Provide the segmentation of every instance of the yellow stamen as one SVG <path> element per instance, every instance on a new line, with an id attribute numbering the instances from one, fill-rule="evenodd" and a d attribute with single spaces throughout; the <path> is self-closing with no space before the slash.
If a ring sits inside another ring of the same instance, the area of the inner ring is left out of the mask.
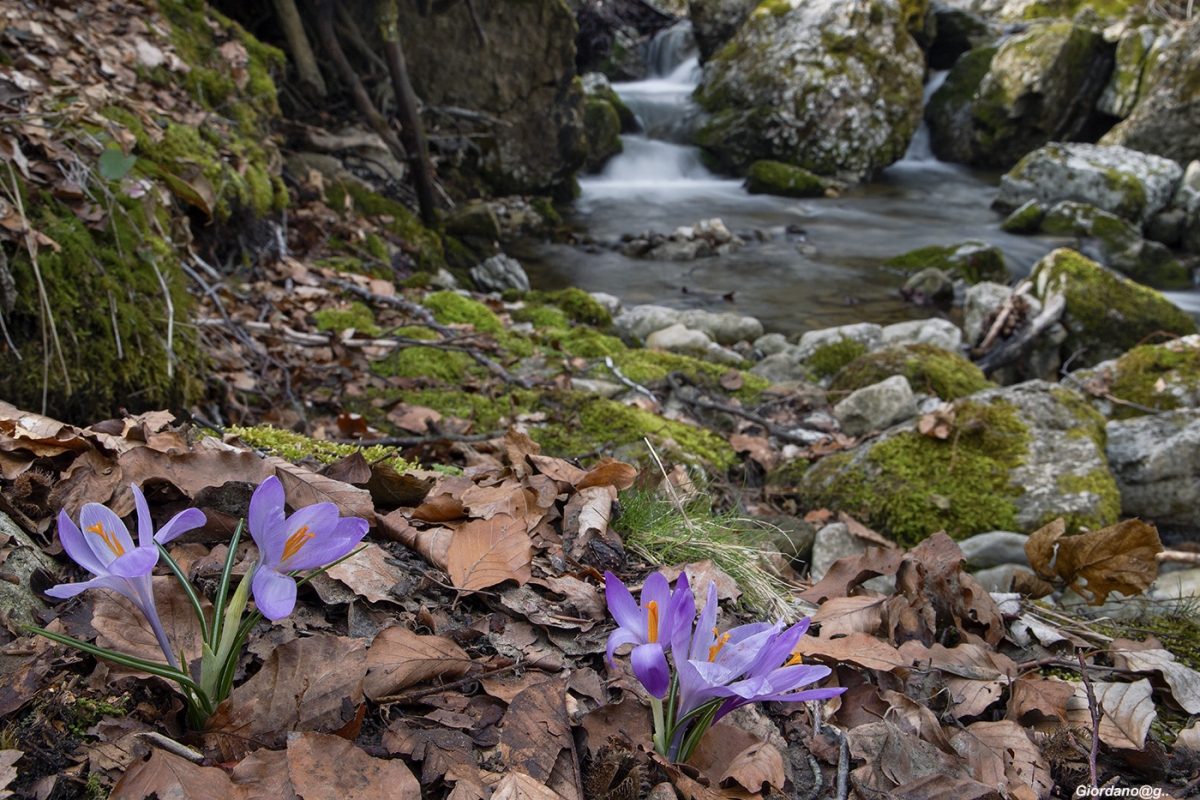
<path id="1" fill-rule="evenodd" d="M 307 525 L 302 527 L 292 534 L 286 542 L 281 559 L 281 561 L 286 561 L 300 551 L 306 542 L 315 536 L 314 532 L 309 534 Z"/>
<path id="2" fill-rule="evenodd" d="M 107 531 L 103 529 L 102 523 L 98 522 L 87 528 L 87 532 L 97 535 L 114 554 L 119 557 L 125 553 L 124 548 L 116 536 L 115 532 Z"/>
<path id="3" fill-rule="evenodd" d="M 658 640 L 659 614 L 658 605 L 656 601 L 650 601 L 647 603 L 648 625 L 648 641 L 655 644 Z"/>
<path id="4" fill-rule="evenodd" d="M 718 637 L 716 644 L 710 647 L 708 662 L 715 662 L 716 658 L 720 651 L 728 641 L 731 635 L 730 633 L 726 633 Z M 718 629 L 714 628 L 713 632 L 715 636 L 718 632 Z"/>
<path id="5" fill-rule="evenodd" d="M 797 650 L 792 653 L 790 659 L 782 666 L 787 667 L 802 664 L 802 656 L 798 650 Z"/>

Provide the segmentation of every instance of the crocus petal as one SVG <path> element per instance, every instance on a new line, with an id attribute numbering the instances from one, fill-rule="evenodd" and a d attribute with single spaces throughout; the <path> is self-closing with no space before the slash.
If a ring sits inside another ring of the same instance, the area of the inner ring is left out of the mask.
<path id="1" fill-rule="evenodd" d="M 616 649 L 623 644 L 631 644 L 638 645 L 643 643 L 643 640 L 637 636 L 637 634 L 625 628 L 617 628 L 610 635 L 608 641 L 606 655 L 606 661 L 610 667 L 614 667 L 613 656 Z"/>
<path id="2" fill-rule="evenodd" d="M 265 553 L 266 549 L 265 543 L 277 526 L 283 523 L 285 516 L 285 494 L 281 483 L 277 477 L 271 476 L 259 484 L 252 495 L 249 506 L 248 523 L 249 530 L 261 553 Z M 282 551 L 282 543 L 280 543 L 277 553 Z"/>
<path id="3" fill-rule="evenodd" d="M 613 573 L 605 571 L 605 588 L 607 604 L 610 612 L 620 627 L 636 633 L 639 637 L 638 642 L 647 642 L 646 625 L 646 616 L 623 582 L 618 579 Z"/>
<path id="4" fill-rule="evenodd" d="M 172 517 L 153 537 L 154 541 L 164 545 L 185 532 L 204 526 L 207 520 L 204 512 L 196 508 L 189 508 Z"/>
<path id="5" fill-rule="evenodd" d="M 80 515 L 80 526 L 84 535 L 84 540 L 100 562 L 107 565 L 120 555 L 133 550 L 135 546 L 124 524 L 117 515 L 105 506 L 97 503 L 88 503 L 83 506 Z M 96 532 L 103 531 L 103 536 Z"/>
<path id="6" fill-rule="evenodd" d="M 67 554 L 80 566 L 92 574 L 97 575 L 107 574 L 108 570 L 105 566 L 96 556 L 80 530 L 64 511 L 60 511 L 58 518 L 58 532 L 60 541 Z"/>
<path id="7" fill-rule="evenodd" d="M 319 503 L 301 509 L 286 519 L 285 525 L 277 527 L 268 535 L 263 552 L 263 564 L 278 566 L 280 571 L 289 571 L 297 568 L 293 564 L 298 561 L 298 556 L 318 541 L 326 538 L 334 531 L 338 520 L 337 507 L 332 503 Z"/>
<path id="8" fill-rule="evenodd" d="M 652 696 L 660 699 L 664 697 L 669 687 L 669 672 L 665 653 L 660 643 L 638 645 L 631 653 L 631 664 L 634 674 Z"/>
<path id="9" fill-rule="evenodd" d="M 109 571 L 115 576 L 128 579 L 148 575 L 157 563 L 159 555 L 158 550 L 151 547 L 138 547 L 116 558 L 108 567 Z"/>
<path id="10" fill-rule="evenodd" d="M 75 596 L 89 589 L 96 588 L 106 588 L 118 592 L 140 606 L 140 602 L 135 589 L 131 584 L 129 580 L 111 575 L 103 575 L 84 582 L 57 585 L 46 590 L 48 596 L 63 599 Z"/>
<path id="11" fill-rule="evenodd" d="M 252 592 L 259 612 L 266 618 L 274 622 L 287 617 L 294 609 L 297 592 L 295 579 L 260 564 L 255 573 L 252 584 Z"/>
<path id="12" fill-rule="evenodd" d="M 649 607 L 650 602 L 655 602 L 659 610 L 660 618 L 667 612 L 671 598 L 670 586 L 665 576 L 658 572 L 654 572 L 648 576 L 644 582 L 640 598 L 640 604 L 643 610 Z"/>
<path id="13" fill-rule="evenodd" d="M 146 547 L 152 545 L 153 527 L 149 508 L 141 489 L 134 484 L 130 484 L 134 499 L 138 522 L 138 543 L 140 547 Z"/>
<path id="14" fill-rule="evenodd" d="M 667 617 L 671 624 L 671 630 L 667 631 L 666 639 L 674 649 L 678 643 L 681 648 L 686 646 L 687 637 L 691 634 L 691 627 L 695 619 L 695 599 L 690 587 L 686 573 L 681 573 L 671 598 L 671 604 Z"/>
<path id="15" fill-rule="evenodd" d="M 696 626 L 696 632 L 692 639 L 689 658 L 697 660 L 706 659 L 715 640 L 714 632 L 719 605 L 715 581 L 709 583 L 705 605 Z"/>
<path id="16" fill-rule="evenodd" d="M 329 564 L 343 557 L 353 550 L 367 534 L 370 524 L 364 519 L 353 517 L 336 519 L 330 532 L 326 533 L 320 530 L 311 541 L 280 567 L 286 571 L 311 569 Z"/>

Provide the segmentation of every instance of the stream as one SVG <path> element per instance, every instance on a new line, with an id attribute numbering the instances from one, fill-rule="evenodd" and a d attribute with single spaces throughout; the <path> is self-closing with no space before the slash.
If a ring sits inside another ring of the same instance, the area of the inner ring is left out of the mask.
<path id="1" fill-rule="evenodd" d="M 625 152 L 611 159 L 600 174 L 580 179 L 581 195 L 565 216 L 566 223 L 593 244 L 575 245 L 526 240 L 509 249 L 524 265 L 535 289 L 553 290 L 570 286 L 617 295 L 626 306 L 643 303 L 741 313 L 760 318 L 766 330 L 793 336 L 804 331 L 863 321 L 885 324 L 930 316 L 938 312 L 906 303 L 898 293 L 906 276 L 880 268 L 885 259 L 927 245 L 950 245 L 974 238 L 1000 246 L 1015 277 L 1023 277 L 1045 253 L 1072 240 L 1045 236 L 1019 236 L 1000 231 L 1003 216 L 989 208 L 1001 176 L 935 160 L 923 122 L 904 158 L 870 181 L 833 198 L 795 199 L 746 193 L 741 180 L 716 175 L 704 167 L 697 148 L 686 144 L 700 110 L 690 98 L 702 75 L 688 22 L 682 22 L 651 40 L 645 54 L 652 75 L 640 82 L 612 84 L 642 124 L 642 133 L 621 136 Z M 736 253 L 682 263 L 629 258 L 613 249 L 623 235 L 652 231 L 664 233 L 715 216 L 748 244 Z M 1166 295 L 1191 313 L 1200 313 L 1200 293 L 1174 292 Z M 932 73 L 924 91 L 926 102 L 945 77 L 945 72 Z"/>

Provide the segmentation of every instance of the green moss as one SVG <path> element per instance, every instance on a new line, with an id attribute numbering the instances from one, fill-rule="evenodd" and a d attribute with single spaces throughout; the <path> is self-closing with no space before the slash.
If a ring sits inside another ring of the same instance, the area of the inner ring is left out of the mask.
<path id="1" fill-rule="evenodd" d="M 427 378 L 450 384 L 460 384 L 466 376 L 485 377 L 487 371 L 466 353 L 412 345 L 406 345 L 385 358 L 371 363 L 371 372 L 386 377 Z M 427 327 L 410 326 L 397 329 L 393 334 L 400 338 L 434 341 L 440 337 Z"/>
<path id="2" fill-rule="evenodd" d="M 867 346 L 863 343 L 843 336 L 840 341 L 827 344 L 820 347 L 806 359 L 805 364 L 819 379 L 835 375 L 854 360 L 867 353 Z"/>
<path id="3" fill-rule="evenodd" d="M 671 372 L 680 372 L 697 381 L 716 387 L 722 377 L 730 368 L 681 355 L 656 350 L 636 349 L 618 353 L 613 356 L 614 363 L 625 376 L 637 383 L 644 385 L 663 379 Z M 742 372 L 743 387 L 732 394 L 744 403 L 753 403 L 770 384 L 767 380 L 747 372 Z"/>
<path id="4" fill-rule="evenodd" d="M 320 310 L 314 313 L 318 331 L 332 331 L 339 334 L 343 331 L 352 328 L 368 336 L 376 336 L 380 334 L 380 329 L 376 326 L 374 315 L 370 307 L 360 302 L 352 302 L 348 308 Z"/>
<path id="5" fill-rule="evenodd" d="M 923 247 L 891 258 L 883 263 L 886 267 L 912 273 L 931 267 L 940 269 L 952 277 L 961 278 L 972 285 L 982 281 L 1008 282 L 1010 276 L 1003 253 L 999 248 L 980 241 L 969 241 L 953 245 Z"/>
<path id="6" fill-rule="evenodd" d="M 612 316 L 590 293 L 575 287 L 568 288 L 552 292 L 531 291 L 524 293 L 505 294 L 504 299 L 510 302 L 521 299 L 530 304 L 548 304 L 558 306 L 569 319 L 575 322 L 603 329 L 612 324 Z"/>
<path id="7" fill-rule="evenodd" d="M 776 161 L 760 160 L 753 163 L 747 172 L 746 189 L 751 194 L 763 193 L 789 197 L 822 197 L 825 192 L 825 183 L 817 176 L 805 169 Z"/>
<path id="8" fill-rule="evenodd" d="M 1089 493 L 1099 497 L 1100 501 L 1095 514 L 1073 513 L 1065 515 L 1066 529 L 1072 531 L 1083 529 L 1099 530 L 1118 521 L 1121 515 L 1121 503 L 1120 492 L 1112 475 L 1106 468 L 1098 468 L 1084 476 L 1065 474 L 1058 479 L 1057 487 L 1061 492 L 1075 494 Z M 1039 527 L 1046 524 L 1063 515 L 1055 511 L 1039 522 Z"/>
<path id="9" fill-rule="evenodd" d="M 391 264 L 391 253 L 385 240 L 376 234 L 372 233 L 368 233 L 365 237 L 364 242 L 364 247 L 373 257 L 377 259 L 385 265 Z"/>
<path id="10" fill-rule="evenodd" d="M 1032 234 L 1038 231 L 1045 216 L 1046 212 L 1045 206 L 1035 201 L 1029 201 L 1012 212 L 1001 225 L 1001 229 L 1008 233 L 1021 234 Z"/>
<path id="11" fill-rule="evenodd" d="M 131 703 L 132 698 L 126 695 L 118 699 L 117 703 L 85 697 L 77 697 L 75 701 L 66 712 L 68 730 L 73 736 L 82 737 L 88 735 L 88 730 L 106 717 L 124 717 L 128 712 L 128 707 Z"/>
<path id="12" fill-rule="evenodd" d="M 552 331 L 547 334 L 546 339 L 553 346 L 559 347 L 569 355 L 589 359 L 598 359 L 623 353 L 628 349 L 620 339 L 600 333 L 587 327 L 576 327 L 564 332 Z"/>
<path id="13" fill-rule="evenodd" d="M 437 321 L 445 325 L 456 324 L 472 324 L 476 331 L 498 333 L 503 332 L 503 326 L 496 314 L 481 303 L 452 291 L 446 290 L 427 295 L 423 303 L 434 315 Z"/>
<path id="14" fill-rule="evenodd" d="M 990 45 L 972 49 L 963 55 L 956 61 L 942 86 L 931 96 L 927 112 L 930 116 L 943 117 L 952 109 L 959 108 L 972 102 L 976 98 L 980 85 L 990 69 L 991 62 L 999 48 Z"/>
<path id="15" fill-rule="evenodd" d="M 536 197 L 530 202 L 533 209 L 551 225 L 562 225 L 563 219 L 555 208 L 551 199 L 547 197 Z M 632 113 L 622 102 L 618 108 L 619 115 L 622 108 L 632 116 Z M 622 114 L 623 126 L 625 117 Z M 636 121 L 632 124 L 636 129 Z"/>
<path id="16" fill-rule="evenodd" d="M 589 96 L 584 102 L 584 128 L 587 141 L 588 151 L 585 167 L 589 172 L 597 172 L 609 159 L 623 151 L 623 146 L 620 136 L 622 125 L 619 114 L 612 104 L 605 100 Z"/>
<path id="17" fill-rule="evenodd" d="M 770 486 L 787 487 L 794 487 L 798 484 L 809 469 L 812 464 L 805 458 L 796 458 L 791 460 L 783 462 L 767 473 L 766 478 L 766 484 Z"/>
<path id="18" fill-rule="evenodd" d="M 1037 264 L 1031 275 L 1037 287 L 1039 297 L 1045 297 L 1065 284 L 1066 309 L 1069 336 L 1063 347 L 1071 352 L 1081 347 L 1089 347 L 1092 351 L 1083 355 L 1083 366 L 1093 365 L 1114 351 L 1127 351 L 1155 332 L 1161 331 L 1182 336 L 1198 332 L 1193 318 L 1152 289 L 1114 275 L 1075 251 L 1064 248 L 1054 251 Z"/>
<path id="19" fill-rule="evenodd" d="M 526 358 L 534 355 L 537 351 L 535 344 L 526 336 L 510 331 L 506 331 L 495 335 L 497 343 L 508 359 L 521 358 Z"/>
<path id="20" fill-rule="evenodd" d="M 386 458 L 384 462 L 400 473 L 416 468 L 414 464 L 394 455 L 396 448 L 381 446 L 363 447 L 310 438 L 294 432 L 263 425 L 254 427 L 244 427 L 234 426 L 227 428 L 227 432 L 235 435 L 249 446 L 265 451 L 289 461 L 298 461 L 305 458 L 312 458 L 322 463 L 331 463 L 359 451 L 370 464 Z"/>
<path id="21" fill-rule="evenodd" d="M 872 385 L 895 375 L 904 375 L 915 391 L 931 393 L 946 401 L 958 399 L 992 386 L 978 367 L 957 353 L 930 344 L 909 344 L 892 346 L 857 357 L 834 376 L 829 388 L 831 392 L 850 392 Z"/>
<path id="22" fill-rule="evenodd" d="M 339 211 L 345 207 L 345 198 L 349 196 L 357 213 L 379 217 L 390 217 L 392 221 L 385 223 L 385 227 L 407 242 L 417 247 L 416 261 L 422 270 L 433 273 L 446 266 L 443 242 L 438 234 L 425 228 L 413 212 L 402 204 L 355 184 L 334 183 L 325 188 L 329 207 Z"/>
<path id="23" fill-rule="evenodd" d="M 1011 405 L 999 399 L 986 403 L 959 401 L 956 405 L 955 431 L 947 441 L 923 435 L 914 430 L 902 432 L 874 445 L 857 465 L 851 452 L 826 457 L 811 469 L 800 488 L 801 501 L 809 508 L 825 507 L 862 515 L 874 527 L 894 536 L 902 545 L 910 546 L 941 529 L 958 539 L 992 529 L 1016 529 L 1016 508 L 1013 501 L 1022 491 L 1010 483 L 1009 473 L 1023 462 L 1031 436 Z"/>
<path id="24" fill-rule="evenodd" d="M 571 327 L 565 314 L 557 308 L 542 306 L 527 305 L 526 307 L 513 311 L 510 315 L 514 322 L 530 322 L 538 329 L 556 329 L 565 330 Z"/>
<path id="25" fill-rule="evenodd" d="M 416 289 L 421 289 L 429 287 L 433 277 L 429 272 L 419 271 L 414 273 L 403 281 L 401 285 L 403 288 Z"/>
<path id="26" fill-rule="evenodd" d="M 1058 402 L 1062 403 L 1075 419 L 1076 423 L 1068 433 L 1068 437 L 1081 437 L 1085 436 L 1091 439 L 1098 453 L 1106 452 L 1106 419 L 1084 399 L 1079 393 L 1064 387 L 1060 387 L 1052 390 L 1052 395 Z"/>
<path id="27" fill-rule="evenodd" d="M 1156 410 L 1169 410 L 1180 407 L 1179 399 L 1170 391 L 1156 392 L 1155 387 L 1160 380 L 1168 387 L 1183 386 L 1193 391 L 1200 386 L 1200 349 L 1185 347 L 1173 348 L 1168 345 L 1144 345 L 1133 349 L 1119 358 L 1114 368 L 1111 393 L 1114 397 Z M 1127 419 L 1144 415 L 1139 408 L 1114 403 L 1113 414 L 1114 419 Z"/>

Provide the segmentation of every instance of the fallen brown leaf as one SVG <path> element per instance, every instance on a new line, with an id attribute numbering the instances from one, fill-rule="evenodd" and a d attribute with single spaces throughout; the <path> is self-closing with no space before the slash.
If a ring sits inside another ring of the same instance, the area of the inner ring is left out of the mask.
<path id="1" fill-rule="evenodd" d="M 505 514 L 497 514 L 490 519 L 474 519 L 457 528 L 449 544 L 446 555 L 446 569 L 455 587 L 468 590 L 486 589 L 510 579 L 522 585 L 531 577 L 532 543 L 522 519 L 515 519 Z"/>
<path id="2" fill-rule="evenodd" d="M 1010 688 L 1011 695 L 1008 704 L 1006 718 L 1025 726 L 1032 726 L 1043 720 L 1056 720 L 1066 725 L 1068 700 L 1075 694 L 1075 688 L 1071 683 L 1057 679 L 1032 676 L 1023 676 L 1016 679 Z"/>
<path id="3" fill-rule="evenodd" d="M 564 800 L 560 795 L 529 775 L 518 772 L 511 772 L 504 776 L 496 786 L 490 800 Z"/>
<path id="4" fill-rule="evenodd" d="M 243 792 L 232 783 L 228 775 L 220 768 L 199 766 L 176 755 L 155 748 L 147 761 L 135 761 L 113 788 L 109 796 L 115 800 L 139 800 L 150 797 L 156 797 L 160 800 L 243 800 Z"/>
<path id="5" fill-rule="evenodd" d="M 572 749 L 571 730 L 564 704 L 569 676 L 559 676 L 527 688 L 514 698 L 504 718 L 500 738 L 500 750 L 505 764 L 543 783 L 549 778 L 561 751 Z"/>
<path id="6" fill-rule="evenodd" d="M 274 751 L 264 748 L 253 752 L 236 765 L 230 774 L 233 783 L 241 789 L 244 800 L 293 800 L 297 797 L 288 766 L 288 752 L 284 750 Z"/>
<path id="7" fill-rule="evenodd" d="M 1156 716 L 1152 695 L 1152 688 L 1149 680 L 1144 679 L 1131 683 L 1116 683 L 1091 681 L 1097 704 L 1101 711 L 1099 730 L 1101 741 L 1110 746 L 1124 749 L 1141 750 L 1145 745 L 1145 738 Z M 1072 683 L 1074 694 L 1067 702 L 1067 716 L 1073 726 L 1081 726 L 1091 731 L 1092 724 L 1086 688 L 1082 682 Z"/>
<path id="8" fill-rule="evenodd" d="M 1021 726 L 1010 720 L 996 722 L 976 722 L 951 734 L 951 742 L 957 752 L 968 760 L 975 779 L 980 783 L 1002 789 L 1026 786 L 1033 788 L 1041 799 L 1048 797 L 1053 786 L 1049 764 Z"/>
<path id="9" fill-rule="evenodd" d="M 393 694 L 405 688 L 436 678 L 453 680 L 467 674 L 473 662 L 466 652 L 450 640 L 436 636 L 416 634 L 401 626 L 392 626 L 381 631 L 372 642 L 366 658 L 367 673 L 362 687 L 367 697 L 374 700 Z"/>
<path id="10" fill-rule="evenodd" d="M 1157 529 L 1139 520 L 1127 520 L 1101 530 L 1065 537 L 1065 522 L 1060 518 L 1040 529 L 1031 535 L 1025 546 L 1031 564 L 1039 576 L 1048 580 L 1061 580 L 1092 605 L 1102 604 L 1111 592 L 1119 592 L 1128 597 L 1143 593 L 1158 576 L 1157 554 L 1163 551 Z"/>
<path id="11" fill-rule="evenodd" d="M 1112 649 L 1111 654 L 1116 666 L 1135 672 L 1148 672 L 1160 674 L 1170 688 L 1173 699 L 1189 714 L 1200 714 L 1200 673 L 1176 661 L 1174 654 L 1165 649 L 1131 650 Z"/>
<path id="12" fill-rule="evenodd" d="M 383 548 L 370 543 L 366 548 L 326 571 L 324 575 L 345 585 L 352 591 L 373 603 L 384 601 L 396 602 L 398 598 L 389 591 L 405 577 L 406 572 L 389 562 L 390 556 Z"/>
<path id="13" fill-rule="evenodd" d="M 287 764 L 297 795 L 308 800 L 337 800 L 351 797 L 364 800 L 422 800 L 420 784 L 402 760 L 374 758 L 344 738 L 308 731 L 290 733 L 287 738 Z"/>

